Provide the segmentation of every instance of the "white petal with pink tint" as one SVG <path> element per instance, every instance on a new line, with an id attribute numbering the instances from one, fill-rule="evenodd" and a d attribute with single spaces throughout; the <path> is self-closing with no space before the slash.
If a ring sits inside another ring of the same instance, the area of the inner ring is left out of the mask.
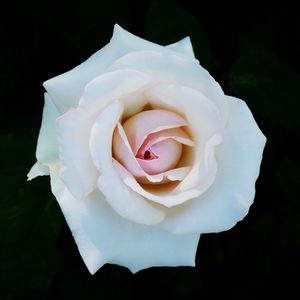
<path id="1" fill-rule="evenodd" d="M 134 154 L 136 154 L 143 143 L 149 134 L 163 130 L 168 129 L 177 128 L 183 126 L 188 125 L 186 120 L 179 115 L 173 112 L 164 110 L 148 110 L 135 115 L 127 120 L 123 125 L 123 127 Z"/>
<path id="2" fill-rule="evenodd" d="M 205 192 L 214 181 L 217 170 L 217 163 L 214 157 L 214 147 L 221 142 L 224 129 L 222 119 L 219 111 L 217 107 L 199 91 L 179 85 L 167 85 L 162 84 L 147 90 L 146 94 L 149 99 L 152 106 L 156 108 L 178 110 L 184 114 L 189 124 L 189 129 L 191 130 L 193 138 L 196 144 L 195 149 L 195 156 L 191 171 L 187 176 L 176 188 L 177 192 L 185 191 L 191 188 L 195 188 L 201 193 Z"/>
<path id="3" fill-rule="evenodd" d="M 180 192 L 172 190 L 164 190 L 166 189 L 159 190 L 155 185 L 155 193 L 150 192 L 145 189 L 141 186 L 127 169 L 122 166 L 121 164 L 114 160 L 114 165 L 120 176 L 123 180 L 125 184 L 129 186 L 133 191 L 149 200 L 162 205 L 166 207 L 172 207 L 197 197 L 201 193 L 196 189 L 190 189 L 186 191 Z M 175 169 L 174 170 L 175 172 L 171 175 L 177 175 Z M 181 170 L 179 171 L 185 171 L 187 170 Z"/>
<path id="4" fill-rule="evenodd" d="M 113 150 L 114 156 L 133 176 L 137 178 L 138 181 L 142 183 L 149 184 L 164 183 L 170 181 L 182 180 L 186 175 L 191 168 L 189 167 L 184 167 L 171 170 L 153 175 L 147 174 L 142 168 L 133 153 L 130 146 L 126 135 L 121 124 L 119 122 L 114 133 L 113 142 Z"/>
<path id="5" fill-rule="evenodd" d="M 153 145 L 157 143 L 161 142 L 167 139 L 172 139 L 184 145 L 193 146 L 194 146 L 194 143 L 190 138 L 185 132 L 183 129 L 179 128 L 171 128 L 173 129 L 168 129 L 153 133 L 148 135 L 141 147 L 139 149 L 137 153 L 137 157 L 143 156 L 144 152 Z"/>
<path id="6" fill-rule="evenodd" d="M 109 105 L 101 112 L 91 130 L 90 145 L 90 151 L 96 167 L 102 173 L 97 183 L 99 188 L 104 195 L 106 200 L 117 213 L 123 217 L 138 223 L 149 225 L 160 223 L 164 218 L 164 212 L 156 208 L 150 204 L 141 196 L 133 191 L 125 185 L 113 166 L 112 159 L 112 138 L 113 132 L 123 111 L 123 106 L 118 100 Z"/>

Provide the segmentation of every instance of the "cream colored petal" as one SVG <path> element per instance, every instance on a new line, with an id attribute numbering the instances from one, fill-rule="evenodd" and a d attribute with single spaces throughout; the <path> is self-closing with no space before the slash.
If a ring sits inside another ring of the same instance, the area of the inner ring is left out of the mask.
<path id="1" fill-rule="evenodd" d="M 114 165 L 120 176 L 126 185 L 132 189 L 133 191 L 149 200 L 162 205 L 166 207 L 172 207 L 199 196 L 200 192 L 196 189 L 190 189 L 186 191 L 180 192 L 174 191 L 174 189 L 170 191 L 164 191 L 160 192 L 157 188 L 154 193 L 148 191 L 141 186 L 132 175 L 132 174 L 125 169 L 122 165 L 115 161 L 114 160 Z M 171 177 L 177 175 L 175 171 L 179 171 L 174 168 L 175 172 L 170 172 Z M 184 171 L 186 170 L 181 170 L 178 172 Z M 155 185 L 154 188 L 155 190 Z"/>
<path id="2" fill-rule="evenodd" d="M 143 224 L 151 225 L 159 223 L 164 219 L 164 212 L 156 208 L 150 204 L 142 197 L 139 194 L 135 193 L 124 184 L 113 166 L 112 159 L 112 138 L 113 132 L 123 111 L 123 105 L 117 100 L 109 105 L 98 117 L 91 130 L 90 145 L 90 151 L 96 166 L 101 173 L 101 175 L 98 181 L 98 187 L 105 196 L 106 200 L 117 213 L 121 216 L 132 221 Z"/>
<path id="3" fill-rule="evenodd" d="M 219 167 L 216 179 L 214 183 L 206 193 L 177 209 L 170 210 L 168 216 L 162 226 L 169 231 L 179 234 L 198 232 L 206 233 L 211 232 L 217 232 L 229 229 L 245 217 L 254 198 L 255 192 L 255 182 L 258 176 L 263 150 L 265 145 L 266 139 L 258 127 L 249 109 L 244 101 L 231 97 L 227 97 L 228 109 L 228 116 L 223 143 L 219 145 L 216 151 L 216 155 Z"/>

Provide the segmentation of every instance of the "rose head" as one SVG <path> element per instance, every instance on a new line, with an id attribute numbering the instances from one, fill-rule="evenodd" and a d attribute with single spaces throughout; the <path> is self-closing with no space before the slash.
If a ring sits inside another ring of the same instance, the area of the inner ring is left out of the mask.
<path id="1" fill-rule="evenodd" d="M 217 232 L 229 229 L 246 215 L 254 199 L 255 185 L 266 139 L 259 129 L 245 102 L 225 95 L 218 84 L 194 57 L 189 37 L 165 47 L 146 41 L 133 35 L 116 25 L 110 43 L 73 70 L 44 82 L 46 90 L 43 117 L 36 153 L 37 161 L 28 174 L 29 179 L 42 175 L 50 175 L 52 191 L 60 206 L 77 244 L 81 255 L 90 272 L 94 273 L 106 262 L 125 266 L 134 272 L 152 266 L 193 266 L 198 242 L 201 233 Z"/>

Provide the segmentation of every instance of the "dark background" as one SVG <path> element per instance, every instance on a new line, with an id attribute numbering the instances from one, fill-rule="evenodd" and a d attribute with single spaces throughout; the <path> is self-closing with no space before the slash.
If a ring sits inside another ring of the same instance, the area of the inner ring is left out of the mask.
<path id="1" fill-rule="evenodd" d="M 244 1 L 234 6 L 202 3 L 197 1 L 75 1 L 27 1 L 23 0 L 1 7 L 0 30 L 0 96 L 1 102 L 0 137 L 0 299 L 52 299 L 142 299 L 148 296 L 157 298 L 166 295 L 167 299 L 239 299 L 261 299 L 281 292 L 285 293 L 285 300 L 295 286 L 293 282 L 299 278 L 298 263 L 300 243 L 299 202 L 299 103 L 300 99 L 299 60 L 299 19 L 296 7 L 292 7 L 286 1 L 271 5 Z M 260 127 L 268 139 L 257 187 L 256 199 L 247 217 L 231 230 L 223 233 L 202 235 L 197 252 L 197 267 L 153 268 L 141 271 L 134 275 L 123 267 L 106 265 L 93 276 L 88 273 L 49 186 L 49 179 L 45 176 L 26 184 L 26 174 L 35 160 L 34 156 L 43 105 L 43 81 L 71 69 L 107 43 L 111 37 L 113 26 L 116 22 L 129 31 L 155 42 L 165 44 L 172 43 L 187 35 L 191 36 L 196 56 L 221 85 L 226 93 L 244 99 L 251 109 Z"/>

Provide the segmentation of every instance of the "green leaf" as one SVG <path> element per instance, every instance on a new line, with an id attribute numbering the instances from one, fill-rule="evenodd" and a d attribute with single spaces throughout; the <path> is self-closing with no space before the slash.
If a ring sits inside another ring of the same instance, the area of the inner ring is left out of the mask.
<path id="1" fill-rule="evenodd" d="M 209 44 L 204 30 L 194 15 L 172 2 L 165 0 L 153 0 L 150 6 L 149 12 L 146 21 L 146 28 L 145 37 L 154 42 L 164 45 L 173 43 L 187 36 L 190 36 L 195 54 L 196 58 L 200 61 L 201 65 L 207 69 L 211 66 L 211 56 Z"/>

